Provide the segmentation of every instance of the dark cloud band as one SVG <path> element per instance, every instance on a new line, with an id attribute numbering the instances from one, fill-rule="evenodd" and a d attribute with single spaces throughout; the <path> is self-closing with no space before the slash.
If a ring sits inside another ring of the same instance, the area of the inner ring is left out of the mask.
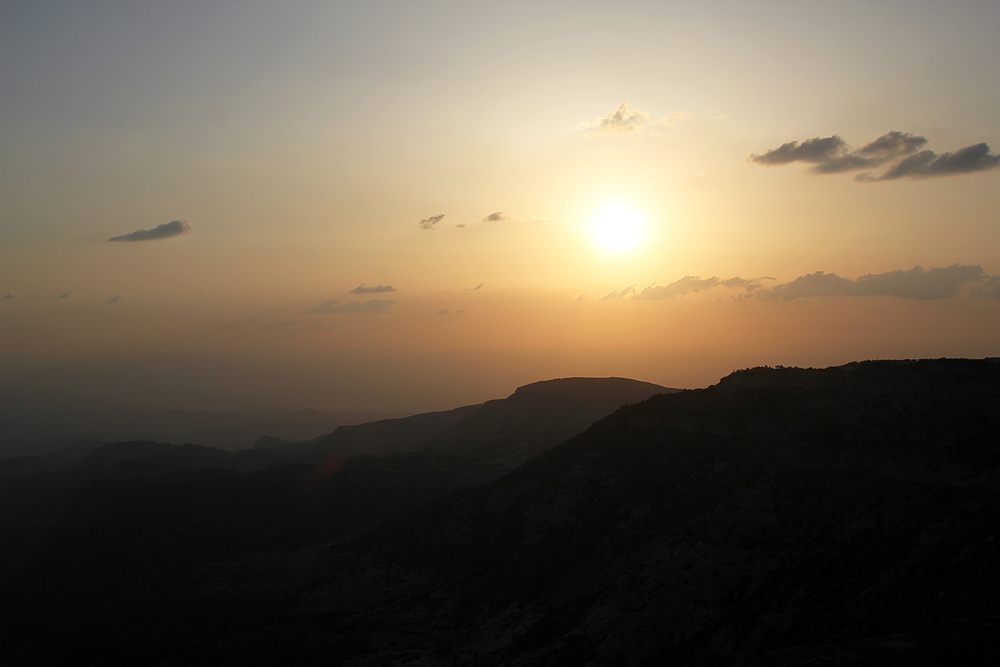
<path id="1" fill-rule="evenodd" d="M 189 223 L 183 220 L 176 220 L 159 225 L 150 230 L 142 229 L 108 239 L 109 242 L 132 242 L 158 240 L 167 239 L 190 233 L 192 229 Z"/>
<path id="2" fill-rule="evenodd" d="M 867 172 L 858 174 L 854 179 L 861 182 L 889 181 L 904 178 L 922 178 L 955 175 L 988 170 L 1000 165 L 1000 155 L 992 154 L 987 143 L 974 144 L 953 152 L 937 154 L 930 150 L 920 150 L 928 141 L 924 137 L 892 130 L 858 149 L 850 150 L 845 142 L 837 135 L 825 138 L 814 138 L 801 142 L 789 142 L 762 154 L 752 154 L 749 159 L 753 163 L 769 166 L 778 166 L 798 162 L 811 164 L 809 171 L 814 174 L 830 174 L 861 171 L 891 165 L 880 177 Z"/>
<path id="3" fill-rule="evenodd" d="M 854 280 L 841 277 L 834 273 L 817 272 L 799 277 L 789 283 L 776 286 L 761 293 L 763 299 L 788 301 L 800 298 L 844 296 L 892 296 L 905 299 L 932 300 L 956 297 L 963 285 L 981 282 L 988 277 L 981 266 L 955 264 L 950 266 L 926 269 L 918 265 L 909 270 L 898 270 L 877 274 L 866 274 Z"/>
<path id="4" fill-rule="evenodd" d="M 380 284 L 369 288 L 364 282 L 362 284 L 349 292 L 349 293 L 354 294 L 386 293 L 396 291 L 396 288 L 390 285 L 382 285 Z"/>

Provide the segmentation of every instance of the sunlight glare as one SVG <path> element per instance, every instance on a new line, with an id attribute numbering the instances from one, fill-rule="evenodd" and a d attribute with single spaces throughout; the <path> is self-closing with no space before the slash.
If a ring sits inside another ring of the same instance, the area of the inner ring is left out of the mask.
<path id="1" fill-rule="evenodd" d="M 642 216 L 638 212 L 630 208 L 617 206 L 604 208 L 595 215 L 592 221 L 591 230 L 596 243 L 606 250 L 614 252 L 623 252 L 631 250 L 638 246 L 642 239 L 644 228 Z"/>

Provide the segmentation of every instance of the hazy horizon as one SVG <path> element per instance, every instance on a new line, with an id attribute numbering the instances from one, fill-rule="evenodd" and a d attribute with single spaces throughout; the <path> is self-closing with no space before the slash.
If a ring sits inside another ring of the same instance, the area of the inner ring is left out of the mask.
<path id="1" fill-rule="evenodd" d="M 2 3 L 0 7 L 0 198 L 0 399 L 8 409 L 346 410 L 414 413 L 479 403 L 535 381 L 570 376 L 626 377 L 677 388 L 705 387 L 738 368 L 765 365 L 826 367 L 869 358 L 1000 357 L 1000 95 L 990 76 L 1000 68 L 998 3 L 543 3 Z"/>

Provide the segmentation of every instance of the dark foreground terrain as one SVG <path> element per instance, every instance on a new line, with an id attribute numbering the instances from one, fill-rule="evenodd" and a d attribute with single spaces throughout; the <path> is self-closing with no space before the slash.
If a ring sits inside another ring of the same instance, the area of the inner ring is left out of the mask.
<path id="1" fill-rule="evenodd" d="M 430 431 L 418 444 L 387 435 L 398 423 L 368 431 L 388 455 L 351 458 L 359 439 L 333 435 L 318 460 L 246 470 L 207 467 L 140 476 L 119 472 L 72 487 L 59 475 L 71 504 L 56 535 L 4 590 L 4 651 L 8 662 L 68 661 L 143 664 L 544 665 L 994 665 L 1000 646 L 1000 565 L 996 536 L 1000 521 L 1000 364 L 990 361 L 938 360 L 909 362 L 867 362 L 820 370 L 758 368 L 734 373 L 708 389 L 658 395 L 622 408 L 557 447 L 542 415 L 574 413 L 568 405 L 531 411 L 545 401 L 545 391 L 522 397 L 517 412 L 472 411 Z M 321 523 L 373 487 L 351 462 L 384 467 L 379 488 L 387 493 L 404 478 L 417 488 L 436 470 L 435 487 L 450 493 L 399 496 L 376 528 L 350 531 L 336 521 Z M 254 527 L 278 537 L 254 540 Z M 398 512 L 399 502 L 412 502 L 413 512 Z M 358 474 L 354 486 L 338 482 Z"/>

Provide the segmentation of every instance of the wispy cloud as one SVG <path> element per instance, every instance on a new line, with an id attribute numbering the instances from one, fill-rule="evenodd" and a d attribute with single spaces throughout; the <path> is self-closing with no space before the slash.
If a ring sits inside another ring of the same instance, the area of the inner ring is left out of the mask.
<path id="1" fill-rule="evenodd" d="M 636 295 L 636 285 L 634 284 L 620 290 L 614 290 L 605 294 L 599 298 L 603 300 L 621 299 Z"/>
<path id="2" fill-rule="evenodd" d="M 190 233 L 192 229 L 189 223 L 183 220 L 176 220 L 159 225 L 150 230 L 141 229 L 108 239 L 109 242 L 134 242 L 167 239 Z"/>
<path id="3" fill-rule="evenodd" d="M 310 310 L 304 311 L 304 314 L 327 314 L 346 313 L 355 314 L 385 311 L 397 302 L 393 300 L 372 299 L 364 302 L 351 302 L 340 306 L 336 300 L 328 301 Z"/>
<path id="4" fill-rule="evenodd" d="M 650 116 L 649 112 L 629 108 L 629 102 L 625 101 L 617 109 L 602 117 L 597 118 L 592 121 L 581 123 L 581 129 L 586 129 L 588 135 L 617 135 L 634 133 L 642 128 Z"/>
<path id="5" fill-rule="evenodd" d="M 392 285 L 383 285 L 379 284 L 370 288 L 363 283 L 348 293 L 356 294 L 384 293 L 398 291 Z"/>
<path id="6" fill-rule="evenodd" d="M 595 119 L 591 121 L 583 121 L 578 128 L 585 130 L 588 136 L 613 135 L 626 135 L 638 133 L 650 125 L 673 125 L 693 118 L 694 114 L 682 112 L 675 112 L 663 118 L 651 120 L 649 112 L 630 108 L 627 100 L 621 104 L 618 108 L 604 116 Z"/>
<path id="7" fill-rule="evenodd" d="M 981 266 L 955 264 L 950 266 L 926 269 L 918 265 L 909 270 L 896 270 L 878 274 L 865 274 L 854 280 L 841 277 L 837 274 L 820 271 L 799 277 L 788 283 L 779 285 L 760 293 L 762 299 L 788 301 L 800 298 L 841 296 L 891 296 L 907 299 L 930 300 L 954 298 L 965 284 L 983 282 L 981 296 L 996 296 L 990 292 L 992 283 L 997 277 L 987 276 Z"/>
<path id="8" fill-rule="evenodd" d="M 989 297 L 996 299 L 1000 299 L 1000 276 L 987 276 L 980 284 L 973 289 L 972 294 L 976 296 Z"/>
<path id="9" fill-rule="evenodd" d="M 7 300 L 11 300 L 15 299 L 15 296 L 10 292 L 6 292 L 2 298 L 2 299 Z"/>
<path id="10" fill-rule="evenodd" d="M 481 283 L 473 287 L 469 288 L 465 288 L 465 291 L 477 291 L 484 287 L 486 283 Z"/>
<path id="11" fill-rule="evenodd" d="M 417 223 L 417 226 L 425 230 L 433 230 L 438 223 L 444 218 L 444 214 L 437 214 L 439 215 L 432 216 L 422 220 Z"/>
<path id="12" fill-rule="evenodd" d="M 676 297 L 717 287 L 722 287 L 732 289 L 742 289 L 747 294 L 752 294 L 761 288 L 761 281 L 771 279 L 766 277 L 751 279 L 744 279 L 740 277 L 721 279 L 715 276 L 705 279 L 695 276 L 686 276 L 678 280 L 667 284 L 654 283 L 644 288 L 635 295 L 634 299 L 647 300 L 659 300 L 671 297 Z"/>
<path id="13" fill-rule="evenodd" d="M 107 299 L 105 303 L 110 304 L 117 304 L 121 299 L 121 295 L 117 295 Z"/>
<path id="14" fill-rule="evenodd" d="M 501 221 L 509 218 L 508 216 L 501 211 L 497 211 L 490 214 L 483 218 L 483 222 L 490 222 Z"/>
<path id="15" fill-rule="evenodd" d="M 695 114 L 686 112 L 674 112 L 663 118 L 657 119 L 649 122 L 652 125 L 675 125 L 695 118 Z"/>
<path id="16" fill-rule="evenodd" d="M 448 309 L 442 309 L 434 313 L 436 315 L 448 315 L 450 314 Z"/>
<path id="17" fill-rule="evenodd" d="M 751 154 L 749 161 L 766 166 L 779 166 L 797 162 L 811 164 L 809 172 L 815 174 L 832 174 L 867 170 L 890 165 L 880 177 L 867 172 L 856 175 L 855 180 L 862 182 L 888 181 L 903 178 L 922 178 L 953 175 L 988 170 L 1000 165 L 1000 155 L 993 155 L 985 142 L 938 155 L 930 150 L 920 150 L 928 141 L 924 137 L 892 130 L 858 149 L 851 149 L 841 137 L 834 135 L 824 138 L 812 138 L 802 142 L 792 141 L 760 154 Z"/>
<path id="18" fill-rule="evenodd" d="M 71 295 L 72 294 L 68 292 L 60 294 L 57 298 L 60 299 L 68 299 Z"/>

